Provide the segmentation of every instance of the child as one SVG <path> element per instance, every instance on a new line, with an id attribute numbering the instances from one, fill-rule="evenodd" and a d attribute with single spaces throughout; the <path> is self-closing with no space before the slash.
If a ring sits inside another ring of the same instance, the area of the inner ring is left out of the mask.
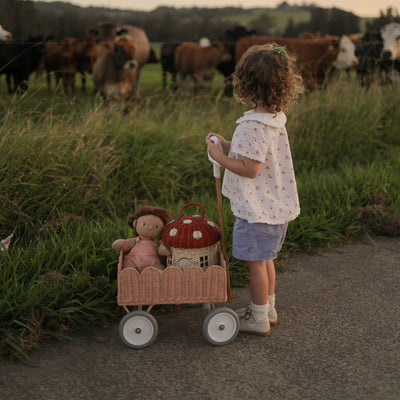
<path id="1" fill-rule="evenodd" d="M 284 112 L 297 95 L 303 91 L 301 77 L 293 71 L 294 60 L 284 49 L 274 44 L 251 46 L 236 66 L 233 80 L 235 97 L 251 107 L 239 120 L 231 142 L 216 134 L 210 132 L 205 139 L 211 157 L 226 169 L 223 184 L 223 194 L 230 199 L 232 212 L 236 218 L 233 233 L 233 257 L 246 261 L 249 269 L 251 301 L 248 307 L 237 310 L 240 320 L 240 331 L 263 336 L 270 335 L 270 325 L 276 325 L 278 321 L 275 305 L 275 269 L 273 261 L 280 250 L 286 234 L 287 224 L 298 216 L 300 209 L 291 154 L 285 125 L 286 119 Z M 211 139 L 215 135 L 218 140 L 215 145 Z"/>

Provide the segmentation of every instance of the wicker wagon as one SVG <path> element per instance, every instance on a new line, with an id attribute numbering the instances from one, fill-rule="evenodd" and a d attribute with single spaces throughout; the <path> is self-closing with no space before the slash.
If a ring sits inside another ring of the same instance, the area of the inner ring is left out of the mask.
<path id="1" fill-rule="evenodd" d="M 158 333 L 158 326 L 156 320 L 149 312 L 155 304 L 182 304 L 221 303 L 229 300 L 228 295 L 229 279 L 227 263 L 217 242 L 216 246 L 217 262 L 210 265 L 203 265 L 199 264 L 181 267 L 167 263 L 168 267 L 160 273 L 158 269 L 151 267 L 146 268 L 140 273 L 134 268 L 123 268 L 123 259 L 125 254 L 121 250 L 118 267 L 118 304 L 124 308 L 127 313 L 120 322 L 119 331 L 121 338 L 126 345 L 133 348 L 143 348 L 148 346 L 155 340 Z M 237 314 L 228 307 L 221 307 L 217 308 L 211 307 L 211 310 L 203 322 L 203 336 L 210 343 L 216 345 L 222 345 L 232 342 L 238 333 L 239 321 Z M 130 311 L 128 306 L 139 306 L 137 311 Z M 147 310 L 142 310 L 145 305 Z"/>

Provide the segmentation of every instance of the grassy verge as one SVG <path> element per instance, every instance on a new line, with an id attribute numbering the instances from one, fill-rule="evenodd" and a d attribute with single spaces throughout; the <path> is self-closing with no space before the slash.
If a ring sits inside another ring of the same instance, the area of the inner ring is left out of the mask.
<path id="1" fill-rule="evenodd" d="M 12 97 L 0 100 L 0 238 L 15 232 L 15 238 L 8 252 L 0 252 L 0 338 L 0 357 L 15 356 L 27 361 L 30 348 L 48 335 L 63 339 L 71 328 L 83 329 L 97 322 L 108 323 L 122 314 L 116 303 L 116 267 L 118 254 L 109 247 L 115 239 L 132 236 L 125 217 L 143 202 L 171 209 L 176 217 L 185 202 L 195 201 L 204 205 L 207 216 L 218 221 L 214 181 L 205 150 L 204 137 L 207 132 L 214 131 L 230 137 L 235 127 L 235 121 L 243 111 L 243 106 L 216 93 L 211 96 L 195 97 L 183 94 L 174 96 L 160 92 L 156 68 L 149 71 L 149 86 L 144 82 L 145 93 L 141 103 L 133 103 L 131 114 L 123 117 L 117 108 L 105 110 L 92 95 L 77 95 L 74 99 L 51 93 L 39 84 L 22 97 Z M 362 238 L 371 233 L 399 235 L 400 185 L 400 117 L 396 108 L 400 101 L 400 89 L 374 86 L 367 92 L 347 77 L 343 77 L 327 91 L 313 93 L 303 98 L 288 112 L 288 129 L 295 166 L 302 211 L 301 215 L 290 225 L 281 260 L 289 255 Z M 243 263 L 232 260 L 230 267 L 233 285 L 247 285 L 247 271 Z M 224 209 L 229 253 L 233 220 L 226 198 Z"/>

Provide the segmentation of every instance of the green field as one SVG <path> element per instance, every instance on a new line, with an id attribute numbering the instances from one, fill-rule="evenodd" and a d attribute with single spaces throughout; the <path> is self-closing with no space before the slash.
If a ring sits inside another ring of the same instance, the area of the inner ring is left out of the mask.
<path id="1" fill-rule="evenodd" d="M 243 25 L 250 29 L 253 28 L 253 21 L 254 21 L 264 16 L 271 18 L 272 24 L 270 32 L 271 35 L 282 35 L 286 28 L 290 19 L 292 19 L 293 23 L 297 24 L 309 21 L 311 16 L 309 11 L 299 10 L 289 10 L 267 9 L 252 9 L 251 12 L 238 14 L 237 16 L 234 15 L 228 18 L 227 19 L 239 25 Z"/>
<path id="2" fill-rule="evenodd" d="M 0 357 L 12 355 L 26 360 L 31 349 L 44 338 L 51 336 L 62 339 L 72 329 L 85 329 L 94 324 L 118 320 L 123 313 L 116 303 L 116 270 L 118 255 L 110 246 L 115 239 L 132 236 L 125 217 L 143 202 L 171 209 L 176 217 L 184 203 L 195 201 L 204 205 L 208 217 L 218 221 L 217 204 L 212 168 L 207 158 L 204 137 L 211 130 L 230 138 L 237 120 L 244 110 L 242 105 L 222 95 L 222 78 L 216 76 L 212 95 L 173 94 L 161 91 L 160 65 L 149 65 L 144 69 L 142 101 L 132 101 L 131 113 L 123 117 L 117 105 L 107 110 L 93 94 L 91 84 L 87 94 L 81 94 L 78 84 L 76 95 L 66 97 L 62 93 L 48 92 L 43 77 L 25 94 L 12 96 L 5 93 L 5 81 L 1 80 L 0 117 L 0 238 L 15 232 L 9 251 L 0 253 Z M 288 127 L 302 211 L 300 216 L 289 225 L 288 236 L 277 264 L 280 269 L 287 258 L 298 252 L 312 252 L 346 242 L 364 239 L 372 234 L 399 235 L 400 207 L 400 116 L 398 110 L 400 87 L 372 86 L 369 90 L 359 87 L 354 76 L 343 75 L 330 88 L 303 96 L 288 112 Z M 245 264 L 232 259 L 230 263 L 232 281 L 235 286 L 248 284 Z M 224 200 L 224 212 L 229 254 L 233 221 L 228 201 Z"/>

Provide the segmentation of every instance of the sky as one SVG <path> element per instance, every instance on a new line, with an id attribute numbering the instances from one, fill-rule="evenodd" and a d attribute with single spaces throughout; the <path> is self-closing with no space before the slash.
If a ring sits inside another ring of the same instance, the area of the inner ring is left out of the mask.
<path id="1" fill-rule="evenodd" d="M 274 8 L 284 0 L 201 0 L 197 1 L 191 0 L 68 0 L 62 0 L 62 1 L 82 6 L 82 7 L 95 6 L 110 8 L 150 11 L 160 6 L 168 6 L 178 8 L 186 8 L 196 7 L 213 8 L 230 6 L 247 8 L 260 7 L 269 7 Z M 301 4 L 314 4 L 323 8 L 330 8 L 334 7 L 351 12 L 362 17 L 378 17 L 381 10 L 385 12 L 388 7 L 400 10 L 396 5 L 399 0 L 335 0 L 331 1 L 327 0 L 286 0 L 290 5 Z M 43 0 L 46 1 L 55 1 L 53 0 Z"/>

